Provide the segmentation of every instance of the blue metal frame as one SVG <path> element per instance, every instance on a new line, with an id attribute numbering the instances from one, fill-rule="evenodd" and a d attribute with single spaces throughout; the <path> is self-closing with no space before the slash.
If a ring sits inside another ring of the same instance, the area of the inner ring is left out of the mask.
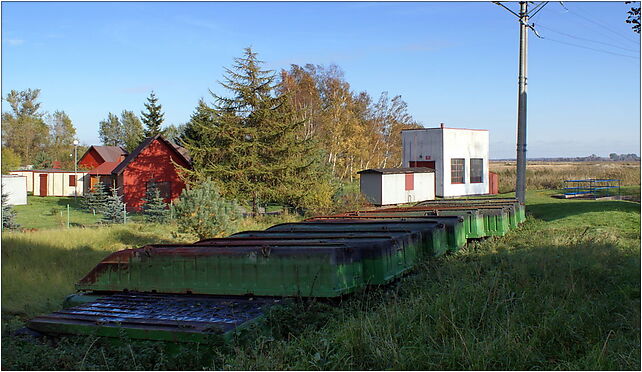
<path id="1" fill-rule="evenodd" d="M 588 179 L 564 180 L 565 185 L 564 190 L 570 190 L 564 193 L 564 195 L 591 195 L 595 197 L 601 196 L 611 196 L 616 194 L 610 191 L 617 189 L 617 195 L 620 195 L 621 179 L 601 179 L 592 178 Z M 617 185 L 613 184 L 617 181 Z M 576 186 L 570 186 L 572 185 L 578 185 Z"/>

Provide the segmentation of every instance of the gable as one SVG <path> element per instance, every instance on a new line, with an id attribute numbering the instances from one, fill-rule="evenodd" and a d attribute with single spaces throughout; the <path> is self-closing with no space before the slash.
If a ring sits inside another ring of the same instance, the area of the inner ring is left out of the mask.
<path id="1" fill-rule="evenodd" d="M 96 167 L 105 162 L 105 161 L 95 149 L 93 146 L 78 160 L 78 165 L 86 167 L 90 169 L 96 168 Z"/>
<path id="2" fill-rule="evenodd" d="M 179 150 L 159 134 L 158 135 L 147 138 L 113 170 L 112 174 L 120 174 L 126 169 L 130 167 L 130 164 L 135 162 L 139 163 L 153 161 L 157 161 L 159 166 L 167 162 L 173 167 L 172 161 L 186 168 L 191 168 L 190 162 L 179 152 Z M 142 158 L 138 158 L 142 153 Z"/>

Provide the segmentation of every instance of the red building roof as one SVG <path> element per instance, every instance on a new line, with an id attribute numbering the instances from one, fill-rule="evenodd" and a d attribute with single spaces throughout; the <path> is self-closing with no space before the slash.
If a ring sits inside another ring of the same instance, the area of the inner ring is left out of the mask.
<path id="1" fill-rule="evenodd" d="M 113 170 L 121 163 L 117 161 L 113 162 L 105 162 L 99 165 L 95 168 L 89 171 L 88 174 L 93 175 L 111 175 Z"/>
<path id="2" fill-rule="evenodd" d="M 103 162 L 117 162 L 121 160 L 121 157 L 126 156 L 128 153 L 122 148 L 118 146 L 95 146 L 93 145 L 80 157 L 79 164 L 83 159 L 93 148 L 97 154 L 102 158 Z"/>

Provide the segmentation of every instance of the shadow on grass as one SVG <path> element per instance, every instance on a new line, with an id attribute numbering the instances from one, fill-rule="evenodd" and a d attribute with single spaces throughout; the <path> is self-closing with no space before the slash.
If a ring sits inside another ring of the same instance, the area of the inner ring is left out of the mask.
<path id="1" fill-rule="evenodd" d="M 535 204 L 527 206 L 527 211 L 536 217 L 545 221 L 551 221 L 568 217 L 584 213 L 595 212 L 609 212 L 613 211 L 624 212 L 633 212 L 640 213 L 640 204 L 624 201 L 594 201 L 588 200 L 586 201 L 576 201 L 560 203 L 551 203 Z"/>
<path id="2" fill-rule="evenodd" d="M 32 316 L 54 310 L 59 309 L 63 299 L 67 295 L 74 292 L 74 284 L 101 260 L 105 257 L 107 252 L 95 249 L 88 245 L 83 245 L 70 249 L 65 249 L 49 244 L 36 242 L 18 237 L 2 238 L 2 313 L 18 315 L 22 317 Z"/>
<path id="3" fill-rule="evenodd" d="M 67 205 L 68 205 L 73 209 L 80 209 L 81 207 L 81 203 L 82 197 L 78 197 L 75 201 L 73 197 L 60 197 L 56 202 L 56 204 L 66 209 Z"/>

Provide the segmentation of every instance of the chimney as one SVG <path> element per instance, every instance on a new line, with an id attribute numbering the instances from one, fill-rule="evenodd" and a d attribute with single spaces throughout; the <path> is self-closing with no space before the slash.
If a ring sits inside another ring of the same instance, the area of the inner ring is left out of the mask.
<path id="1" fill-rule="evenodd" d="M 444 123 L 440 123 L 440 128 L 443 129 L 445 128 Z"/>

